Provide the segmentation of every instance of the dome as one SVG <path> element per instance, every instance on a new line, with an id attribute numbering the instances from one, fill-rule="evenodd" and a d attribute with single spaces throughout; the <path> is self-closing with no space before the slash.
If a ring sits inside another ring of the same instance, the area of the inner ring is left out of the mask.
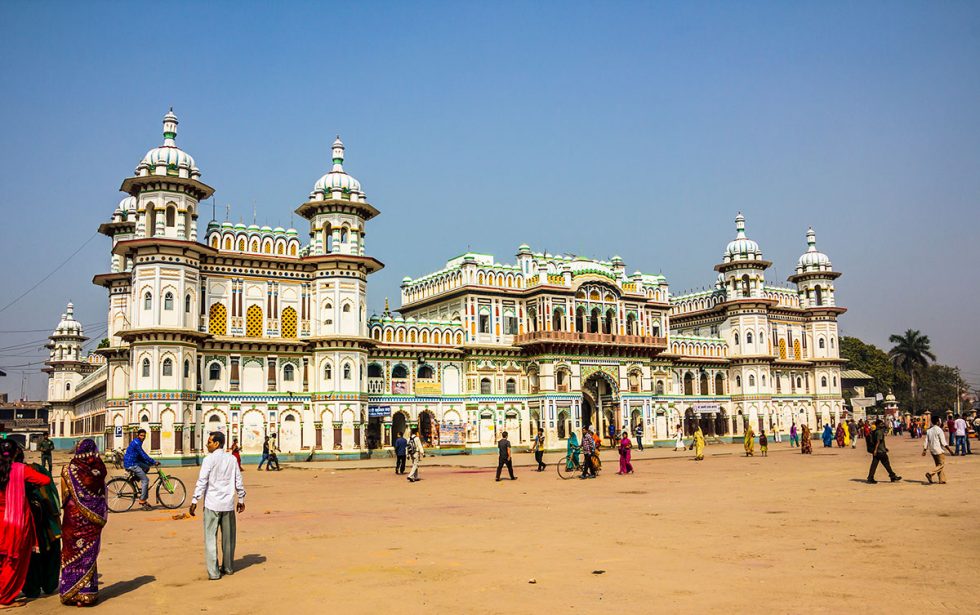
<path id="1" fill-rule="evenodd" d="M 761 259 L 762 255 L 760 248 L 757 242 L 748 238 L 745 233 L 745 217 L 739 212 L 735 219 L 737 234 L 735 239 L 730 242 L 727 246 L 724 258 L 726 262 L 738 260 L 756 260 Z"/>
<path id="2" fill-rule="evenodd" d="M 73 304 L 69 302 L 66 309 L 66 313 L 61 315 L 61 319 L 52 336 L 83 336 L 83 331 L 81 323 L 74 318 L 73 311 Z"/>
<path id="3" fill-rule="evenodd" d="M 812 228 L 808 228 L 807 237 L 808 250 L 799 258 L 797 269 L 801 271 L 816 270 L 832 270 L 832 263 L 827 255 L 817 250 L 816 246 L 815 233 Z"/>
<path id="4" fill-rule="evenodd" d="M 246 226 L 241 222 L 238 223 L 233 226 L 237 230 L 245 230 Z"/>
<path id="5" fill-rule="evenodd" d="M 117 211 L 124 212 L 135 212 L 137 204 L 136 198 L 132 196 L 127 196 L 122 199 L 117 207 Z"/>
<path id="6" fill-rule="evenodd" d="M 343 166 L 345 146 L 338 135 L 332 146 L 332 158 L 333 166 L 331 171 L 321 177 L 315 184 L 310 196 L 311 200 L 341 199 L 355 201 L 363 201 L 365 196 L 358 181 L 344 171 Z"/>
<path id="7" fill-rule="evenodd" d="M 248 231 L 258 231 L 260 227 L 256 224 L 254 223 L 250 225 L 247 228 Z"/>
<path id="8" fill-rule="evenodd" d="M 273 229 L 273 232 L 277 234 L 281 234 L 285 233 L 285 229 L 280 226 L 278 226 Z"/>
<path id="9" fill-rule="evenodd" d="M 298 231 L 294 228 L 290 228 L 286 230 L 286 234 L 289 235 L 298 235 Z"/>
<path id="10" fill-rule="evenodd" d="M 405 276 L 402 280 L 402 284 L 410 283 L 412 280 L 412 278 L 408 276 Z"/>
<path id="11" fill-rule="evenodd" d="M 233 224 L 229 221 L 225 220 L 221 225 L 222 228 L 233 228 Z"/>
<path id="12" fill-rule="evenodd" d="M 265 225 L 261 227 L 261 231 L 264 232 L 271 232 L 272 230 L 271 226 Z"/>
<path id="13" fill-rule="evenodd" d="M 175 142 L 178 120 L 171 109 L 165 116 L 163 120 L 163 131 L 164 141 L 162 145 L 147 152 L 135 170 L 136 176 L 157 175 L 176 176 L 196 179 L 200 178 L 200 172 L 191 156 L 176 146 Z"/>

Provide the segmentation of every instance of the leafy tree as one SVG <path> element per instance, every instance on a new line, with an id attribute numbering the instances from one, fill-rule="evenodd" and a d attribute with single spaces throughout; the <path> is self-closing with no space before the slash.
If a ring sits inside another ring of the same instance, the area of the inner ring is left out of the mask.
<path id="1" fill-rule="evenodd" d="M 920 408 L 934 412 L 955 411 L 960 392 L 966 389 L 966 384 L 961 375 L 958 367 L 949 366 L 940 364 L 932 364 L 920 370 L 918 403 Z"/>
<path id="2" fill-rule="evenodd" d="M 894 365 L 909 377 L 910 383 L 910 390 L 913 406 L 918 408 L 917 399 L 917 380 L 918 372 L 928 366 L 930 361 L 936 362 L 936 357 L 931 351 L 931 344 L 928 336 L 923 335 L 917 330 L 908 329 L 903 335 L 891 335 L 889 341 L 896 345 L 888 352 Z"/>
<path id="3" fill-rule="evenodd" d="M 100 349 L 109 347 L 110 343 L 108 338 L 103 338 L 98 345 L 97 348 Z"/>
<path id="4" fill-rule="evenodd" d="M 849 361 L 845 369 L 854 369 L 862 371 L 872 377 L 866 388 L 866 393 L 872 397 L 877 394 L 886 395 L 890 390 L 894 390 L 898 387 L 896 370 L 887 353 L 872 344 L 868 344 L 855 337 L 844 336 L 840 338 L 840 356 Z"/>

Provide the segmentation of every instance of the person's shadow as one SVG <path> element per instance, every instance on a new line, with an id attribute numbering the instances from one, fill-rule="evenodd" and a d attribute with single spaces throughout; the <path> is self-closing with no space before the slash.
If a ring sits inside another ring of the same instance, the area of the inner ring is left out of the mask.
<path id="1" fill-rule="evenodd" d="M 234 563 L 234 571 L 237 573 L 251 566 L 264 563 L 267 559 L 265 556 L 257 554 L 249 554 L 237 559 Z"/>
<path id="2" fill-rule="evenodd" d="M 99 603 L 121 596 L 149 583 L 156 581 L 156 577 L 152 575 L 143 575 L 127 581 L 119 581 L 111 585 L 105 586 L 99 589 Z"/>

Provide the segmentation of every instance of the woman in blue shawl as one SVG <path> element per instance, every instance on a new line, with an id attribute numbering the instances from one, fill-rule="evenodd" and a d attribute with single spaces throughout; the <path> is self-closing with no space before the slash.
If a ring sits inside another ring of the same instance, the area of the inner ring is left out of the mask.
<path id="1" fill-rule="evenodd" d="M 573 431 L 567 441 L 567 449 L 568 460 L 566 463 L 566 470 L 571 471 L 580 468 L 579 456 L 580 448 L 576 434 Z"/>
<path id="2" fill-rule="evenodd" d="M 822 439 L 824 447 L 832 447 L 834 437 L 833 432 L 829 424 L 826 424 L 822 433 Z"/>

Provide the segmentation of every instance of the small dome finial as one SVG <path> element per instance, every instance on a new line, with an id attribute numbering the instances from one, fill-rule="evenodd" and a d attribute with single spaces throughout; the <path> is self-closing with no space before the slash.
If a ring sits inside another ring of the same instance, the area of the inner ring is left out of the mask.
<path id="1" fill-rule="evenodd" d="M 816 252 L 816 245 L 815 233 L 812 227 L 809 227 L 807 233 L 807 237 L 808 251 L 812 252 Z"/>
<path id="2" fill-rule="evenodd" d="M 745 218 L 743 214 L 739 211 L 735 219 L 736 224 L 736 228 L 739 238 L 745 238 Z"/>
<path id="3" fill-rule="evenodd" d="M 342 166 L 344 158 L 344 153 L 345 147 L 339 135 L 338 135 L 332 145 L 332 161 L 334 166 L 333 170 L 337 171 L 341 171 L 343 170 Z"/>
<path id="4" fill-rule="evenodd" d="M 177 132 L 178 119 L 174 113 L 172 106 L 163 119 L 163 126 L 164 146 L 175 147 L 175 140 Z"/>

